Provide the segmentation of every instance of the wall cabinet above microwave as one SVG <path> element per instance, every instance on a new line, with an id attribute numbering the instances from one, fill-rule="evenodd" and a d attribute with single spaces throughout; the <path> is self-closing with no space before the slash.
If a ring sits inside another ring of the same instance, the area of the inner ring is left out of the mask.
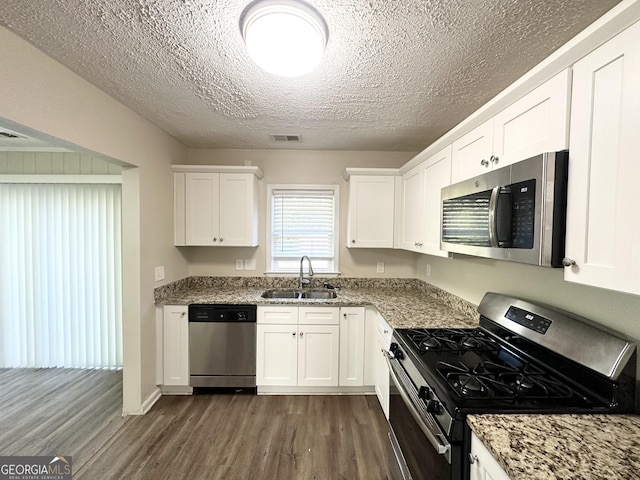
<path id="1" fill-rule="evenodd" d="M 257 182 L 263 175 L 259 167 L 184 166 L 173 166 L 174 174 L 174 245 L 179 246 L 245 246 L 252 247 L 258 245 L 258 201 Z"/>
<path id="2" fill-rule="evenodd" d="M 494 168 L 503 167 L 546 151 L 560 151 L 568 148 L 569 107 L 571 70 L 566 69 L 497 114 L 492 118 L 456 140 L 452 143 L 452 182 L 456 183 L 482 174 Z"/>

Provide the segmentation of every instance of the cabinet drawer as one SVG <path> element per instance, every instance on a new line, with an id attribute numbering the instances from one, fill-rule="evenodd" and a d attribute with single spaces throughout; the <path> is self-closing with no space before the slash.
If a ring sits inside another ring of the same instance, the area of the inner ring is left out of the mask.
<path id="1" fill-rule="evenodd" d="M 257 323 L 262 324 L 298 324 L 298 306 L 278 305 L 273 306 L 258 306 L 257 311 Z"/>
<path id="2" fill-rule="evenodd" d="M 298 321 L 300 324 L 327 325 L 339 325 L 339 307 L 299 307 L 298 317 Z"/>

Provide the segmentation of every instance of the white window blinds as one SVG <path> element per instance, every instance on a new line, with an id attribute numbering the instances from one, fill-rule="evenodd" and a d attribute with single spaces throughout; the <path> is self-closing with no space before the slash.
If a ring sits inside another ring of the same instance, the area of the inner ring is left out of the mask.
<path id="1" fill-rule="evenodd" d="M 0 303 L 0 367 L 37 367 L 116 368 L 122 366 L 121 186 L 116 184 L 0 184 Z"/>
<path id="2" fill-rule="evenodd" d="M 337 269 L 335 252 L 336 228 L 336 192 L 334 188 L 323 189 L 311 188 L 307 189 L 301 188 L 292 189 L 282 188 L 274 188 L 271 192 L 271 272 L 296 272 L 299 268 L 300 259 L 304 254 L 311 258 L 314 270 L 320 272 L 332 272 Z"/>

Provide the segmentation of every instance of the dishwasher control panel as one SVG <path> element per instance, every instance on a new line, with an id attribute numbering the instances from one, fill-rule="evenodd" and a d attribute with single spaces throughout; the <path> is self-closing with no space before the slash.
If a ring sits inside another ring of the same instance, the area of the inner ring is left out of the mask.
<path id="1" fill-rule="evenodd" d="M 256 322 L 257 314 L 257 307 L 254 305 L 230 305 L 208 304 L 191 304 L 189 307 L 189 322 Z"/>

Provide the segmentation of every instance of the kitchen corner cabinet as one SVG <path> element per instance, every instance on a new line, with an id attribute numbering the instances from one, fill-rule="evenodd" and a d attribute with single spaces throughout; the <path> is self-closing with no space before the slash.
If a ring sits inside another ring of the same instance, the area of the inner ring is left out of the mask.
<path id="1" fill-rule="evenodd" d="M 570 155 L 567 211 L 566 264 L 563 277 L 568 281 L 640 295 L 640 256 L 637 249 L 640 244 L 640 223 L 637 209 L 640 178 L 640 164 L 638 157 L 640 146 L 640 23 L 637 22 L 574 64 L 571 112 Z"/>
<path id="2" fill-rule="evenodd" d="M 170 386 L 181 386 L 188 387 L 190 382 L 189 373 L 189 344 L 188 321 L 188 306 L 184 305 L 172 306 L 174 305 L 168 305 L 163 307 L 163 381 L 163 385 Z"/>
<path id="3" fill-rule="evenodd" d="M 365 307 L 342 307 L 340 310 L 340 351 L 339 374 L 339 386 L 364 386 L 364 380 L 365 333 Z"/>
<path id="4" fill-rule="evenodd" d="M 174 166 L 174 243 L 178 246 L 245 246 L 252 247 L 258 245 L 258 181 L 263 173 L 256 167 Z"/>
<path id="5" fill-rule="evenodd" d="M 441 188 L 451 185 L 451 144 L 439 152 L 426 160 L 423 164 L 423 174 L 424 196 L 423 218 L 424 226 L 422 253 L 438 256 L 445 257 L 449 255 L 449 253 L 440 249 L 441 229 Z"/>
<path id="6" fill-rule="evenodd" d="M 451 144 L 407 172 L 402 177 L 398 206 L 396 230 L 396 248 L 439 256 L 447 256 L 448 253 L 440 249 L 441 224 L 441 189 L 451 184 Z"/>
<path id="7" fill-rule="evenodd" d="M 571 69 L 566 69 L 500 112 L 492 118 L 453 142 L 452 147 L 452 182 L 455 183 L 485 173 L 491 169 L 503 167 L 546 151 L 556 151 L 568 148 L 569 104 L 571 81 Z"/>
<path id="8" fill-rule="evenodd" d="M 352 171 L 368 171 L 365 169 L 347 169 L 345 174 L 349 182 L 349 209 L 347 243 L 347 248 L 394 248 L 394 219 L 395 181 L 397 174 L 383 174 L 392 169 L 377 169 L 377 174 L 353 174 Z"/>
<path id="9" fill-rule="evenodd" d="M 470 466 L 470 480 L 510 480 L 510 478 L 504 470 L 477 436 L 476 434 L 472 432 L 470 458 L 472 462 Z"/>
<path id="10" fill-rule="evenodd" d="M 398 199 L 396 204 L 397 212 L 397 218 L 395 238 L 395 247 L 401 249 L 418 252 L 422 252 L 422 248 L 424 244 L 424 169 L 422 163 L 403 174 L 401 178 Z"/>
<path id="11" fill-rule="evenodd" d="M 339 307 L 258 306 L 257 315 L 257 363 L 256 382 L 258 386 L 338 386 L 339 378 Z M 276 324 L 279 320 L 284 323 Z"/>

